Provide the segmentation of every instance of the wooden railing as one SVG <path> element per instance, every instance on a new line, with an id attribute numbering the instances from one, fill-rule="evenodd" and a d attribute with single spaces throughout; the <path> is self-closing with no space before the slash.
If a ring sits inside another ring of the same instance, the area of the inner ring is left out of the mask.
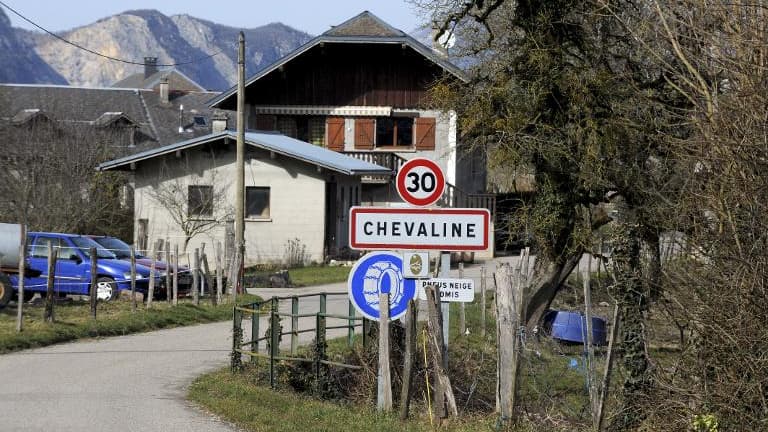
<path id="1" fill-rule="evenodd" d="M 468 193 L 458 188 L 450 183 L 446 182 L 446 189 L 438 204 L 444 207 L 471 208 L 485 208 L 490 211 L 492 220 L 495 220 L 496 208 L 496 195 L 484 193 L 482 194 Z M 389 152 L 353 151 L 345 151 L 345 155 L 385 167 L 394 171 L 395 175 L 407 160 L 395 153 Z M 390 180 L 394 182 L 394 177 Z"/>

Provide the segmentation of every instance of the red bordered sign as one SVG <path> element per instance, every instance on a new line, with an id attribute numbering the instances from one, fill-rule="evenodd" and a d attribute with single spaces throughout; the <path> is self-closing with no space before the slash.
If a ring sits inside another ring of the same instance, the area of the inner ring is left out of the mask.
<path id="1" fill-rule="evenodd" d="M 415 158 L 408 161 L 402 166 L 398 172 L 396 180 L 396 186 L 398 193 L 404 201 L 410 204 L 418 206 L 428 206 L 436 202 L 443 194 L 445 187 L 445 177 L 440 167 L 434 161 L 424 158 Z"/>
<path id="2" fill-rule="evenodd" d="M 362 250 L 387 250 L 396 249 L 462 251 L 488 250 L 489 245 L 490 212 L 486 209 L 466 208 L 403 208 L 381 207 L 351 207 L 350 212 L 350 248 Z"/>

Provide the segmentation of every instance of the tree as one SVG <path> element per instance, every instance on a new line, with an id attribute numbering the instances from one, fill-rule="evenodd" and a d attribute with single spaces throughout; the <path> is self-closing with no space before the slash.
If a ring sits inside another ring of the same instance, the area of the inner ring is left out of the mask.
<path id="1" fill-rule="evenodd" d="M 73 122 L 61 122 L 49 117 L 43 112 L 30 112 L 31 118 L 24 122 L 0 121 L 0 140 L 3 144 L 3 168 L 0 172 L 0 196 L 4 205 L 0 207 L 0 219 L 27 224 L 31 230 L 55 231 L 126 236 L 132 233 L 131 215 L 132 209 L 126 199 L 123 188 L 127 181 L 124 175 L 113 173 L 99 173 L 94 168 L 100 163 L 116 156 L 131 131 L 120 127 L 98 127 L 93 125 Z"/>
<path id="2" fill-rule="evenodd" d="M 197 235 L 208 232 L 234 217 L 234 210 L 229 203 L 227 191 L 229 186 L 216 181 L 218 180 L 214 170 L 210 170 L 198 181 L 199 185 L 192 185 L 184 178 L 167 174 L 160 174 L 164 180 L 150 190 L 149 194 L 161 207 L 165 209 L 173 222 L 177 225 L 184 235 L 183 251 L 186 252 L 189 242 Z"/>
<path id="3" fill-rule="evenodd" d="M 432 94 L 440 108 L 457 110 L 465 139 L 476 145 L 485 145 L 490 153 L 489 160 L 510 172 L 510 167 L 527 167 L 535 175 L 536 191 L 532 204 L 515 216 L 533 227 L 537 258 L 526 313 L 528 326 L 536 325 L 585 250 L 593 248 L 593 231 L 608 222 L 606 207 L 609 201 L 619 209 L 611 228 L 615 277 L 614 294 L 621 308 L 623 364 L 628 373 L 623 386 L 624 404 L 611 427 L 620 431 L 637 427 L 644 419 L 643 403 L 651 386 L 644 330 L 644 321 L 650 295 L 658 296 L 659 278 L 659 237 L 672 210 L 664 204 L 664 197 L 679 193 L 682 171 L 670 153 L 669 139 L 689 133 L 686 127 L 675 122 L 676 114 L 667 107 L 681 104 L 682 97 L 665 74 L 666 68 L 647 60 L 646 45 L 656 41 L 648 24 L 653 11 L 641 2 L 577 0 L 534 1 L 477 0 L 468 2 L 428 2 L 427 6 L 438 7 L 436 15 L 441 31 L 455 31 L 467 42 L 462 51 L 477 61 L 470 71 L 471 81 L 468 86 L 447 82 L 438 84 Z M 657 54 L 660 65 L 675 63 L 675 55 Z M 648 265 L 642 259 L 644 251 L 650 251 Z"/>

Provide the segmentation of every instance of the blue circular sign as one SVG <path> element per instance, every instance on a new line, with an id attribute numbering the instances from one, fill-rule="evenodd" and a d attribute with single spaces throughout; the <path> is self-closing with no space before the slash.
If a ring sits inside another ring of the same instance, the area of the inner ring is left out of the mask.
<path id="1" fill-rule="evenodd" d="M 404 279 L 402 269 L 402 257 L 392 252 L 379 251 L 367 254 L 357 261 L 351 270 L 348 280 L 349 298 L 357 310 L 364 316 L 373 320 L 378 320 L 380 316 L 379 311 L 379 294 L 384 293 L 389 293 L 390 319 L 397 319 L 406 313 L 408 302 L 416 296 L 416 279 Z"/>

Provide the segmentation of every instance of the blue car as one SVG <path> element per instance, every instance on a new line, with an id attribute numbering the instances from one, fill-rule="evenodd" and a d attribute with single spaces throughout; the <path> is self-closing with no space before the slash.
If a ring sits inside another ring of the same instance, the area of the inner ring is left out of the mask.
<path id="1" fill-rule="evenodd" d="M 58 250 L 54 282 L 54 291 L 60 295 L 72 294 L 79 295 L 88 295 L 92 278 L 90 249 L 95 247 L 97 259 L 97 298 L 106 301 L 116 298 L 120 290 L 131 290 L 131 272 L 130 263 L 119 259 L 112 253 L 87 236 L 57 233 L 39 232 L 29 232 L 27 236 L 27 264 L 37 276 L 25 275 L 24 282 L 25 297 L 30 298 L 36 292 L 45 293 L 47 289 L 48 265 L 48 255 L 49 245 Z M 148 290 L 150 268 L 136 264 L 136 291 L 146 294 Z M 15 291 L 18 289 L 18 275 L 9 276 Z M 162 281 L 162 274 L 157 272 L 155 284 L 159 285 Z"/>

